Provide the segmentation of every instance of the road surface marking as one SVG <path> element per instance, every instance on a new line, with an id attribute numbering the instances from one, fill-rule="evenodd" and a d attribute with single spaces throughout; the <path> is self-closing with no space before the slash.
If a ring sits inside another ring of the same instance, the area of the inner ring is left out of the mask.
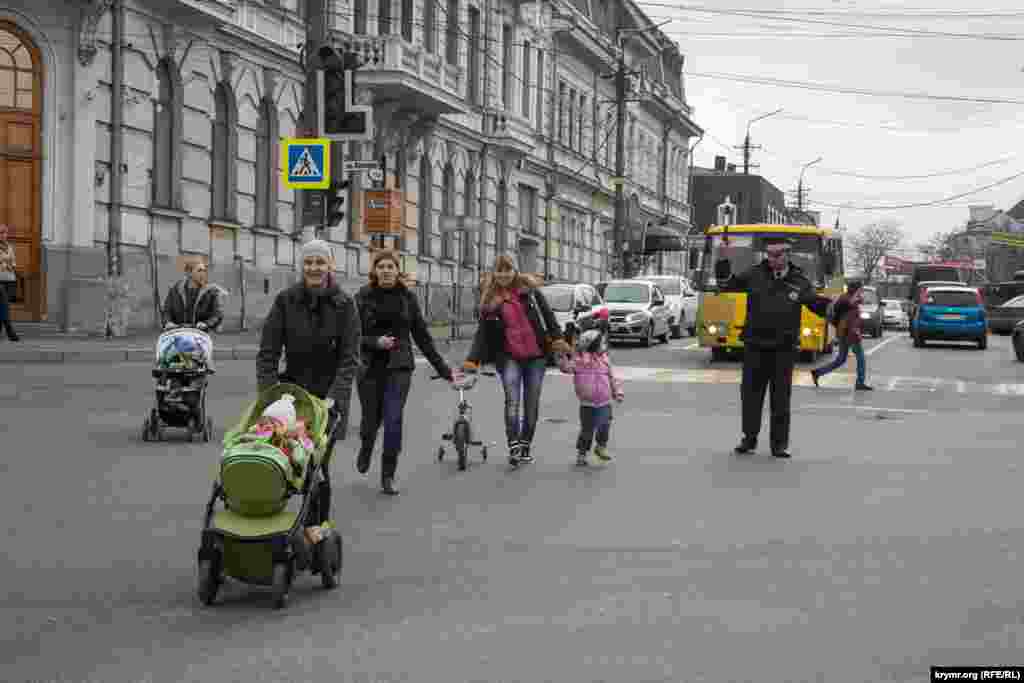
<path id="1" fill-rule="evenodd" d="M 956 380 L 957 393 L 962 393 L 960 394 L 966 393 L 966 382 L 960 380 Z"/>
<path id="2" fill-rule="evenodd" d="M 878 350 L 895 340 L 899 338 L 898 336 L 892 336 L 875 345 L 869 349 L 865 350 L 865 356 L 870 356 Z"/>
<path id="3" fill-rule="evenodd" d="M 692 342 L 692 343 L 684 347 L 682 347 L 686 350 L 691 350 L 699 348 L 699 342 Z"/>
<path id="4" fill-rule="evenodd" d="M 842 404 L 806 404 L 800 407 L 807 408 L 834 408 L 873 412 L 884 412 L 914 414 L 930 414 L 932 411 L 921 409 L 888 408 L 858 405 Z"/>

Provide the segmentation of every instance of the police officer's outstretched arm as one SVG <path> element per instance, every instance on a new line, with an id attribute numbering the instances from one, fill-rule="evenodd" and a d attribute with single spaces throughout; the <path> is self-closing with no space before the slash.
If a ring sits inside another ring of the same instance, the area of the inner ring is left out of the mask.
<path id="1" fill-rule="evenodd" d="M 805 279 L 800 292 L 800 302 L 817 315 L 823 317 L 827 316 L 829 306 L 832 302 L 830 298 L 818 295 L 814 286 L 809 280 Z"/>
<path id="2" fill-rule="evenodd" d="M 286 323 L 284 310 L 283 293 L 277 295 L 263 326 L 257 359 L 258 375 L 258 385 L 261 390 L 278 382 L 278 371 L 281 354 L 284 342 L 285 327 Z"/>
<path id="3" fill-rule="evenodd" d="M 745 271 L 737 274 L 732 272 L 731 263 L 728 258 L 723 257 L 717 260 L 715 266 L 715 277 L 720 289 L 724 291 L 730 291 L 743 292 L 748 291 L 750 285 L 751 269 Z"/>
<path id="4" fill-rule="evenodd" d="M 334 380 L 327 394 L 334 402 L 333 410 L 336 415 L 335 437 L 343 441 L 347 432 L 352 389 L 352 385 L 360 365 L 361 321 L 355 300 L 347 295 L 340 295 L 339 328 L 341 330 L 338 342 L 338 365 Z"/>

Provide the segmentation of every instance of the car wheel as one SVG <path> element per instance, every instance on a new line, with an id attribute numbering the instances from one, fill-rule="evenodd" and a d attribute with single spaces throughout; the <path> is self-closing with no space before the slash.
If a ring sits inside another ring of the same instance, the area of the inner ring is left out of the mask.
<path id="1" fill-rule="evenodd" d="M 915 348 L 923 348 L 925 345 L 925 341 L 923 337 L 919 334 L 913 334 L 913 344 Z"/>
<path id="2" fill-rule="evenodd" d="M 681 324 L 677 325 L 673 325 L 671 328 L 671 338 L 676 339 L 682 338 L 683 334 L 682 333 L 682 329 L 683 329 Z"/>
<path id="3" fill-rule="evenodd" d="M 654 325 L 653 320 L 647 328 L 645 335 L 642 341 L 642 345 L 646 348 L 653 346 L 654 340 Z"/>
<path id="4" fill-rule="evenodd" d="M 1015 337 L 1014 344 L 1014 349 L 1016 357 L 1019 362 L 1024 362 L 1024 343 L 1020 342 Z"/>
<path id="5" fill-rule="evenodd" d="M 978 346 L 980 350 L 987 350 L 987 334 L 978 339 Z"/>

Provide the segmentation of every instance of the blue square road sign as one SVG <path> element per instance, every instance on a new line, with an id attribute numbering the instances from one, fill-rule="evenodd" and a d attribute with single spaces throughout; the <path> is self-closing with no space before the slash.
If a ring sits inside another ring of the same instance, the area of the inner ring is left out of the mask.
<path id="1" fill-rule="evenodd" d="M 282 170 L 284 184 L 289 188 L 303 190 L 328 189 L 330 185 L 330 141 L 325 139 L 292 138 L 282 141 L 282 157 L 285 161 Z"/>

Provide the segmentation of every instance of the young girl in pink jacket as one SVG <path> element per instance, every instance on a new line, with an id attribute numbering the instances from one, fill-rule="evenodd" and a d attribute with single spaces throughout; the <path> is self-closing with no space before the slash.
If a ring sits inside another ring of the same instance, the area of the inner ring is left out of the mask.
<path id="1" fill-rule="evenodd" d="M 560 356 L 559 363 L 561 370 L 565 373 L 574 375 L 575 392 L 580 402 L 580 431 L 577 441 L 577 466 L 586 466 L 588 454 L 596 433 L 595 456 L 605 464 L 613 459 L 607 449 L 610 433 L 610 424 L 612 417 L 612 400 L 620 402 L 624 401 L 623 382 L 615 373 L 607 351 L 607 340 L 601 329 L 591 329 L 579 335 L 574 354 Z"/>

